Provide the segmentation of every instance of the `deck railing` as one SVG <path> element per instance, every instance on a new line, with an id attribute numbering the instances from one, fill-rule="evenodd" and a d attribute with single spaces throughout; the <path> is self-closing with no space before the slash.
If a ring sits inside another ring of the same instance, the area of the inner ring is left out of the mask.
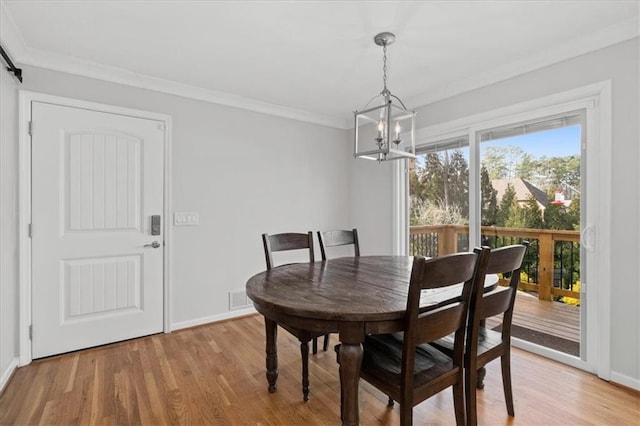
<path id="1" fill-rule="evenodd" d="M 520 289 L 531 292 L 536 292 L 540 300 L 552 300 L 562 297 L 580 298 L 578 283 L 579 275 L 580 236 L 578 231 L 495 227 L 483 226 L 481 230 L 482 236 L 482 244 L 494 248 L 526 241 L 530 243 L 523 267 L 521 278 Z M 469 250 L 468 225 L 428 225 L 410 227 L 410 255 L 435 256 Z"/>

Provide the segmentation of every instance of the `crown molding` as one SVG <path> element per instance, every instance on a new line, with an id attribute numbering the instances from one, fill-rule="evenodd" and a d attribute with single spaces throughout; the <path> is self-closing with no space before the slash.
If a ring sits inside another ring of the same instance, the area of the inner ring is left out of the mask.
<path id="1" fill-rule="evenodd" d="M 137 73 L 122 68 L 109 66 L 85 60 L 29 48 L 29 56 L 21 60 L 22 64 L 63 72 L 110 82 L 187 98 L 270 115 L 341 129 L 348 129 L 347 119 L 341 119 L 283 106 L 228 93 L 190 85 Z"/>
<path id="2" fill-rule="evenodd" d="M 163 93 L 265 114 L 345 130 L 350 127 L 351 120 L 313 113 L 308 111 L 282 106 L 233 94 L 190 85 L 137 73 L 122 68 L 105 65 L 69 56 L 52 53 L 28 47 L 4 5 L 0 1 L 0 39 L 16 63 L 53 70 L 119 84 Z"/>
<path id="3" fill-rule="evenodd" d="M 619 23 L 606 27 L 587 36 L 577 38 L 567 43 L 553 47 L 537 55 L 532 55 L 521 60 L 455 83 L 456 84 L 434 89 L 408 100 L 413 106 L 424 106 L 467 92 L 515 77 L 579 56 L 629 40 L 640 37 L 640 20 L 638 15 Z"/>
<path id="4" fill-rule="evenodd" d="M 225 92 L 212 90 L 137 73 L 122 68 L 109 66 L 64 55 L 55 54 L 28 47 L 4 5 L 0 1 L 0 39 L 5 47 L 16 63 L 43 68 L 183 97 L 246 110 L 325 126 L 345 130 L 354 128 L 351 119 L 334 117 L 278 105 Z M 470 91 L 506 80 L 556 63 L 635 38 L 640 36 L 640 23 L 638 15 L 625 21 L 599 30 L 590 35 L 578 38 L 568 43 L 551 48 L 538 55 L 532 55 L 521 60 L 476 76 L 425 92 L 407 100 L 414 106 L 421 107 Z"/>

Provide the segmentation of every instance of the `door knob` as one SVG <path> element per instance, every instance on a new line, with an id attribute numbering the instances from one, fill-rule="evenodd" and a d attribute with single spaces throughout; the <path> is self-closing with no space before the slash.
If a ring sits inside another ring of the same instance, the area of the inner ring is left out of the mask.
<path id="1" fill-rule="evenodd" d="M 158 248 L 162 245 L 157 241 L 154 241 L 150 244 L 145 244 L 144 247 L 147 247 Z"/>

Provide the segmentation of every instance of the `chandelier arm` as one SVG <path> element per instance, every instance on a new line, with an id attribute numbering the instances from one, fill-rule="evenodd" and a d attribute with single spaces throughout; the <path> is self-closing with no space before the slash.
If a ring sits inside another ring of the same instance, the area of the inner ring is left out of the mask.
<path id="1" fill-rule="evenodd" d="M 379 94 L 376 94 L 378 95 L 374 95 L 366 104 L 361 110 L 362 111 L 366 109 L 373 100 L 383 95 Z"/>

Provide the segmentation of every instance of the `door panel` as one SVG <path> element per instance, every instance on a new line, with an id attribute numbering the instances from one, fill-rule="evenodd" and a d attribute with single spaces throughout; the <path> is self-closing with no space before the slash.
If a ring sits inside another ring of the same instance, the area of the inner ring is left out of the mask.
<path id="1" fill-rule="evenodd" d="M 163 194 L 164 133 L 161 122 L 70 107 L 34 102 L 32 106 L 33 135 L 32 140 L 32 322 L 33 326 L 32 357 L 37 358 L 145 335 L 162 331 L 163 317 L 163 248 L 144 247 L 154 241 L 162 243 L 163 235 L 151 236 L 150 216 L 163 214 Z"/>

